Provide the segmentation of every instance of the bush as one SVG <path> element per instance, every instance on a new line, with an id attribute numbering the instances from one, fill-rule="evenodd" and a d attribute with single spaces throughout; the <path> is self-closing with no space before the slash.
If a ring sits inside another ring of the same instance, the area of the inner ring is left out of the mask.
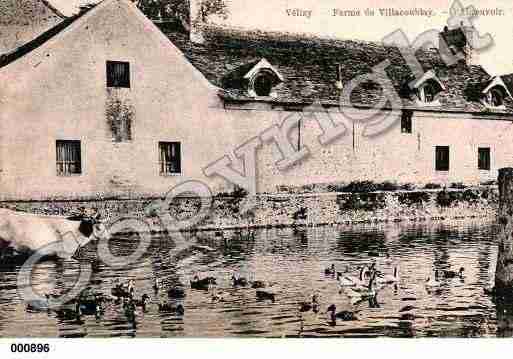
<path id="1" fill-rule="evenodd" d="M 444 190 L 440 192 L 439 192 L 436 199 L 437 204 L 441 207 L 449 207 L 455 199 L 453 194 L 455 193 L 453 192 L 449 192 Z"/>
<path id="2" fill-rule="evenodd" d="M 398 197 L 399 203 L 405 205 L 409 205 L 426 203 L 429 202 L 430 198 L 429 194 L 425 192 L 418 191 L 416 192 L 404 193 L 400 193 Z"/>
<path id="3" fill-rule="evenodd" d="M 414 184 L 410 183 L 405 183 L 407 184 L 402 184 L 400 187 L 401 190 L 407 191 L 411 191 L 415 190 L 416 186 Z"/>
<path id="4" fill-rule="evenodd" d="M 468 187 L 463 184 L 464 183 L 459 182 L 457 183 L 452 183 L 450 186 L 450 188 L 457 189 L 465 189 Z"/>
<path id="5" fill-rule="evenodd" d="M 433 183 L 427 183 L 424 187 L 424 189 L 440 189 L 442 188 L 441 184 Z"/>
<path id="6" fill-rule="evenodd" d="M 399 186 L 395 183 L 389 181 L 385 181 L 385 182 L 376 185 L 376 190 L 383 191 L 397 191 L 399 188 Z"/>
<path id="7" fill-rule="evenodd" d="M 342 188 L 342 192 L 359 193 L 365 193 L 372 192 L 376 191 L 377 186 L 371 181 L 354 181 L 345 186 Z"/>
<path id="8" fill-rule="evenodd" d="M 476 192 L 470 189 L 468 189 L 464 191 L 462 195 L 462 200 L 466 201 L 470 203 L 476 203 L 479 201 L 480 197 L 479 193 Z"/>
<path id="9" fill-rule="evenodd" d="M 374 211 L 381 208 L 385 208 L 385 195 L 377 193 L 354 193 L 347 195 L 342 195 L 338 196 L 337 200 L 339 207 L 341 211 L 348 211 L 357 210 Z"/>

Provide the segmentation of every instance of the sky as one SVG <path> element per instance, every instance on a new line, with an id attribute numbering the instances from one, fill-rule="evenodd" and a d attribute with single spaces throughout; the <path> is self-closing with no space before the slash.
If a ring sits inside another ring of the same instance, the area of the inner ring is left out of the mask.
<path id="1" fill-rule="evenodd" d="M 225 21 L 213 18 L 213 22 L 247 28 L 298 33 L 309 33 L 322 36 L 373 41 L 380 41 L 385 36 L 398 29 L 403 30 L 412 41 L 424 31 L 434 29 L 441 31 L 447 23 L 452 2 L 448 0 L 333 0 L 267 0 L 263 1 L 247 0 L 227 0 L 231 16 Z M 481 35 L 489 32 L 495 43 L 489 48 L 478 53 L 478 61 L 491 75 L 513 73 L 513 2 L 509 0 L 461 0 L 461 4 L 465 7 L 473 5 L 477 10 L 489 10 L 488 14 L 471 20 Z M 378 8 L 411 9 L 422 9 L 431 16 L 381 16 Z M 360 16 L 333 16 L 333 9 L 340 9 L 339 14 L 351 10 L 353 14 L 360 9 Z M 312 11 L 310 16 L 293 16 L 292 9 L 301 9 L 305 15 L 307 11 Z M 364 9 L 374 9 L 374 16 L 365 15 Z"/>
<path id="2" fill-rule="evenodd" d="M 424 31 L 433 29 L 442 30 L 449 18 L 449 10 L 453 4 L 452 0 L 282 0 L 225 0 L 231 13 L 226 21 L 213 17 L 211 21 L 223 25 L 265 30 L 315 34 L 321 36 L 372 41 L 380 41 L 385 36 L 398 29 L 403 30 L 412 41 Z M 494 41 L 494 45 L 487 49 L 479 52 L 478 61 L 491 75 L 513 73 L 513 50 L 510 50 L 513 43 L 513 0 L 460 0 L 463 7 L 472 6 L 479 10 L 488 10 L 493 11 L 472 20 L 473 24 L 480 34 L 490 33 Z M 410 9 L 422 9 L 430 16 L 381 16 L 379 8 Z M 55 6 L 68 14 L 76 10 L 81 3 L 100 0 L 50 0 Z M 338 9 L 340 14 L 356 13 L 359 9 L 360 16 L 333 16 L 333 9 Z M 365 15 L 365 9 L 374 9 L 374 16 Z M 308 15 L 311 10 L 310 16 L 293 16 L 297 14 Z"/>
<path id="3" fill-rule="evenodd" d="M 50 3 L 64 15 L 66 16 L 70 16 L 77 12 L 80 6 L 81 5 L 89 3 L 97 3 L 101 1 L 102 0 L 46 0 Z"/>

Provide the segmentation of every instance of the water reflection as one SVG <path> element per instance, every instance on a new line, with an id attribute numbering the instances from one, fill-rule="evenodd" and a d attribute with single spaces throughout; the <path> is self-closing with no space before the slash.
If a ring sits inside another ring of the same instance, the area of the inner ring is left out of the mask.
<path id="1" fill-rule="evenodd" d="M 350 337 L 375 337 L 379 336 L 402 337 L 447 336 L 475 337 L 490 336 L 512 336 L 513 306 L 501 303 L 496 305 L 482 291 L 492 283 L 496 257 L 496 225 L 490 224 L 461 222 L 453 224 L 428 224 L 345 227 L 279 228 L 256 231 L 187 233 L 199 244 L 215 248 L 214 252 L 183 251 L 171 257 L 172 243 L 166 235 L 154 235 L 149 253 L 128 268 L 111 268 L 98 261 L 92 245 L 81 252 L 81 260 L 91 262 L 93 269 L 92 287 L 107 294 L 118 279 L 135 281 L 138 297 L 147 292 L 152 298 L 146 312 L 140 311 L 135 322 L 129 320 L 121 308 L 115 305 L 108 306 L 102 318 L 86 317 L 80 319 L 59 317 L 54 313 L 28 313 L 16 293 L 16 278 L 19 264 L 0 268 L 0 336 L 111 337 L 117 336 L 168 337 L 210 336 L 321 337 L 341 336 Z M 324 269 L 334 263 L 338 271 L 358 276 L 358 266 L 373 263 L 385 274 L 391 274 L 396 266 L 400 269 L 399 282 L 382 287 L 375 298 L 359 300 L 340 288 L 335 279 L 324 275 Z M 42 262 L 33 273 L 40 293 L 65 291 L 71 288 L 79 270 L 79 262 L 61 260 L 56 262 Z M 157 277 L 165 288 L 187 284 L 195 275 L 217 277 L 217 292 L 224 300 L 214 302 L 210 292 L 187 289 L 185 299 L 168 299 L 166 290 L 155 293 L 152 285 Z M 234 273 L 251 281 L 265 281 L 266 290 L 276 295 L 276 302 L 258 301 L 253 288 L 233 288 L 230 279 Z M 137 241 L 130 235 L 113 240 L 111 250 L 114 255 L 129 255 L 137 246 Z M 442 278 L 436 287 L 426 287 L 426 279 L 438 271 L 455 270 L 465 267 L 464 278 Z M 325 309 L 333 303 L 338 309 L 357 313 L 357 321 L 338 321 L 333 326 Z M 158 302 L 169 301 L 185 306 L 184 317 L 171 313 L 158 313 Z M 310 300 L 313 294 L 319 294 L 321 306 L 319 313 L 301 313 L 299 303 Z"/>

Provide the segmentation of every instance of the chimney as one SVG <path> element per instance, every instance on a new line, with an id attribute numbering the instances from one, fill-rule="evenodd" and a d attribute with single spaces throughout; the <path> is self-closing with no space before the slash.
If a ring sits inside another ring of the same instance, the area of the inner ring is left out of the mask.
<path id="1" fill-rule="evenodd" d="M 463 26 L 463 23 L 461 28 L 464 34 L 466 39 L 466 43 L 464 51 L 467 65 L 479 65 L 479 58 L 477 50 L 476 52 L 476 47 L 478 39 L 477 40 L 478 33 L 474 27 Z"/>
<path id="2" fill-rule="evenodd" d="M 478 64 L 478 57 L 473 45 L 475 42 L 477 34 L 473 27 L 466 27 L 461 24 L 459 28 L 450 29 L 446 26 L 440 34 L 440 40 L 439 49 L 441 53 L 454 56 L 455 55 L 462 60 L 469 66 Z"/>
<path id="3" fill-rule="evenodd" d="M 197 43 L 201 44 L 205 42 L 202 29 L 203 25 L 204 25 L 201 13 L 202 0 L 190 0 L 190 42 Z"/>

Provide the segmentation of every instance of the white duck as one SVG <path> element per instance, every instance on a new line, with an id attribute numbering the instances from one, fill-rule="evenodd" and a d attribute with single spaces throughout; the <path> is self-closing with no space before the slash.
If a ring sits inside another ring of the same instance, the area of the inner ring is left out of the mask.
<path id="1" fill-rule="evenodd" d="M 345 275 L 341 273 L 337 273 L 337 279 L 341 287 L 351 287 L 364 286 L 367 284 L 365 280 L 365 278 L 369 270 L 366 266 L 363 266 L 360 271 L 359 276 L 355 276 Z"/>
<path id="2" fill-rule="evenodd" d="M 376 283 L 376 279 L 377 273 L 374 271 L 368 284 L 369 285 L 363 286 L 349 287 L 345 289 L 345 293 L 350 297 L 352 301 L 358 301 L 376 297 L 377 293 Z"/>
<path id="3" fill-rule="evenodd" d="M 394 266 L 393 274 L 389 274 L 383 275 L 377 277 L 376 282 L 379 284 L 393 284 L 398 282 L 399 280 L 399 271 L 397 265 L 395 268 Z"/>

